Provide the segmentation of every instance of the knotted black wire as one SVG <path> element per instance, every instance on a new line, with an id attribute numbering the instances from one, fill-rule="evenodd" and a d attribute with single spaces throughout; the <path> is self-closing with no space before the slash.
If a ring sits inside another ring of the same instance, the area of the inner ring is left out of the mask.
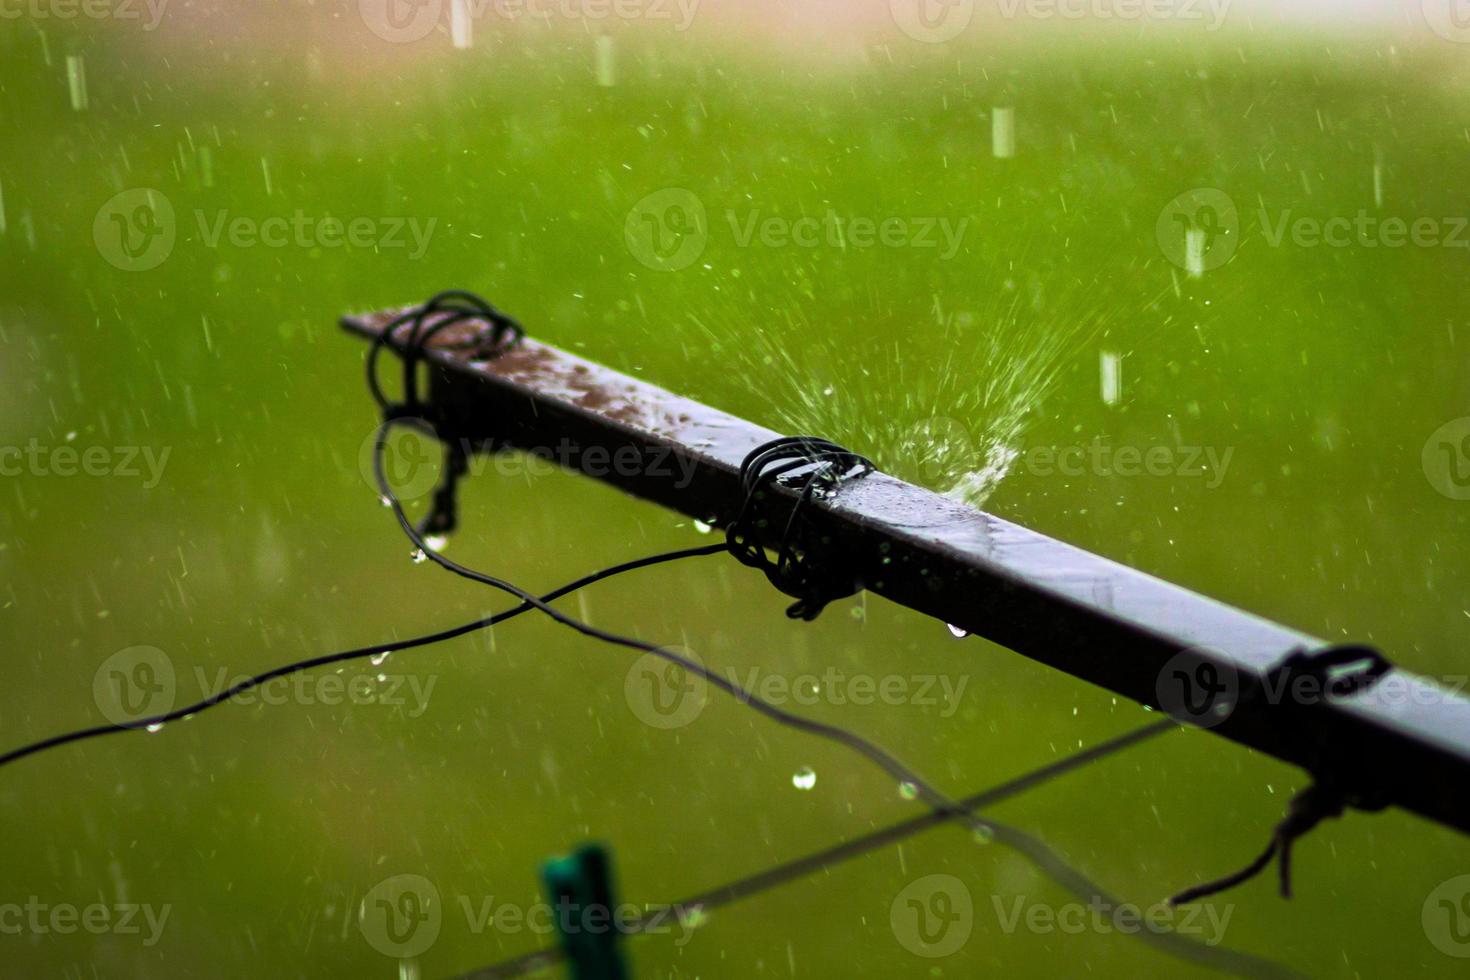
<path id="1" fill-rule="evenodd" d="M 1292 898 L 1291 865 L 1293 844 L 1327 819 L 1341 817 L 1348 807 L 1368 811 L 1382 810 L 1389 802 L 1380 787 L 1376 787 L 1361 760 L 1329 745 L 1305 708 L 1317 698 L 1295 699 L 1289 693 L 1301 678 L 1310 680 L 1322 700 L 1343 697 L 1372 688 L 1394 666 L 1379 650 L 1361 644 L 1330 646 L 1316 651 L 1295 650 L 1269 671 L 1247 700 L 1258 700 L 1273 691 L 1287 697 L 1276 709 L 1289 734 L 1305 746 L 1306 767 L 1313 781 L 1291 799 L 1286 816 L 1279 822 L 1266 849 L 1251 863 L 1235 873 L 1180 892 L 1169 900 L 1175 906 L 1225 891 L 1258 876 L 1279 854 L 1279 885 L 1282 898 Z"/>
<path id="2" fill-rule="evenodd" d="M 525 336 L 521 324 L 476 294 L 460 290 L 440 292 L 423 304 L 400 313 L 374 337 L 367 356 L 366 369 L 369 388 L 382 413 L 385 424 L 413 420 L 427 425 L 444 447 L 444 468 L 429 511 L 417 527 L 421 535 L 447 536 L 458 527 L 458 483 L 469 470 L 469 449 L 463 433 L 454 428 L 451 420 L 419 397 L 418 368 L 430 340 L 459 323 L 477 322 L 481 328 L 464 340 L 442 345 L 441 349 L 460 351 L 471 350 L 480 359 L 492 358 L 514 346 Z M 377 362 L 381 351 L 405 324 L 412 325 L 398 347 L 403 369 L 402 400 L 395 403 L 387 396 L 377 376 Z"/>
<path id="3" fill-rule="evenodd" d="M 743 564 L 762 570 L 773 586 L 798 600 L 785 610 L 788 617 L 808 621 L 814 620 L 829 602 L 857 593 L 860 585 L 853 576 L 841 574 L 831 540 L 818 534 L 804 515 L 815 494 L 833 492 L 843 480 L 862 477 L 876 468 L 868 459 L 825 439 L 809 436 L 790 436 L 772 440 L 751 451 L 742 462 L 740 477 L 744 497 L 740 513 L 727 529 L 726 539 L 729 550 Z M 769 500 L 772 486 L 778 483 L 800 491 L 785 524 L 773 562 L 762 543 L 762 530 L 769 526 L 769 519 L 761 514 L 761 505 Z"/>

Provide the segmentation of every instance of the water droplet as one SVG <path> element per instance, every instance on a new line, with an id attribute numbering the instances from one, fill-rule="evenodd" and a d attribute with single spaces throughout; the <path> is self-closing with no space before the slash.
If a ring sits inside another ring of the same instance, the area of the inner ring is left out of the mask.
<path id="1" fill-rule="evenodd" d="M 430 550 L 437 552 L 442 552 L 448 543 L 448 536 L 440 534 L 433 534 L 423 538 L 424 542 Z"/>
<path id="2" fill-rule="evenodd" d="M 994 839 L 995 835 L 994 830 L 991 826 L 983 824 L 978 824 L 974 827 L 973 834 L 973 839 L 978 844 L 990 844 Z"/>
<path id="3" fill-rule="evenodd" d="M 380 673 L 376 678 L 379 683 L 386 683 L 387 679 L 387 675 Z"/>
<path id="4" fill-rule="evenodd" d="M 713 529 L 713 524 L 696 519 L 693 522 L 694 529 L 701 534 L 709 534 Z"/>
<path id="5" fill-rule="evenodd" d="M 428 556 L 423 549 L 415 549 L 410 556 L 412 561 L 416 564 L 421 564 L 428 560 Z"/>
<path id="6" fill-rule="evenodd" d="M 919 795 L 918 787 L 912 782 L 905 781 L 899 784 L 899 794 L 902 799 L 910 801 L 917 799 Z"/>
<path id="7" fill-rule="evenodd" d="M 816 783 L 816 773 L 811 767 L 803 767 L 792 776 L 792 785 L 799 790 L 806 791 L 812 789 Z"/>
<path id="8" fill-rule="evenodd" d="M 952 635 L 957 638 L 963 638 L 969 635 L 968 631 L 965 630 L 952 624 L 947 624 L 947 628 Z"/>
<path id="9" fill-rule="evenodd" d="M 677 917 L 681 925 L 691 929 L 698 928 L 707 922 L 709 918 L 709 914 L 701 904 L 685 908 L 678 908 Z"/>
<path id="10" fill-rule="evenodd" d="M 155 723 L 147 726 L 145 730 L 149 733 L 156 733 L 161 731 L 164 727 L 164 723 Z"/>
<path id="11" fill-rule="evenodd" d="M 384 663 L 389 657 L 393 651 L 391 650 L 385 650 L 380 653 L 370 656 L 370 663 L 374 666 L 378 666 Z"/>

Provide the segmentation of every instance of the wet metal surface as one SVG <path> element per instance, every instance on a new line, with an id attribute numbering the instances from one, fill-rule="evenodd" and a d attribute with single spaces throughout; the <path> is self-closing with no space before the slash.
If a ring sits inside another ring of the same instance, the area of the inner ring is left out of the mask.
<path id="1" fill-rule="evenodd" d="M 815 505 L 810 515 L 866 589 L 1144 704 L 1158 707 L 1170 675 L 1204 669 L 1241 689 L 1296 648 L 1321 646 L 1322 641 L 1194 593 L 895 478 L 874 472 Z M 432 346 L 432 398 L 467 434 L 539 454 L 700 520 L 722 525 L 732 519 L 742 502 L 738 471 L 745 454 L 779 434 L 534 340 L 488 359 L 477 356 L 471 334 L 451 329 Z M 1397 670 L 1372 690 L 1309 708 L 1312 734 L 1376 772 L 1393 802 L 1459 829 L 1470 831 L 1470 810 L 1459 787 L 1470 772 L 1470 700 Z M 1304 762 L 1307 751 L 1272 703 L 1231 699 L 1228 691 L 1219 701 L 1228 711 L 1210 730 L 1296 764 Z M 375 337 L 398 311 L 343 318 L 343 327 L 363 337 Z M 772 507 L 776 527 L 795 496 L 787 492 Z"/>

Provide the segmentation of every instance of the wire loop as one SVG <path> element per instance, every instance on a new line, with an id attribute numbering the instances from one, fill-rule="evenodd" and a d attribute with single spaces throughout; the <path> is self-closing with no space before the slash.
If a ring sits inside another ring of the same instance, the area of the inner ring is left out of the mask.
<path id="1" fill-rule="evenodd" d="M 1344 698 L 1370 689 L 1394 667 L 1389 658 L 1374 648 L 1358 644 L 1346 644 L 1314 650 L 1296 649 L 1271 668 L 1249 697 L 1255 701 L 1274 691 L 1284 695 L 1305 680 L 1310 684 L 1311 699 L 1288 697 L 1278 705 L 1282 721 L 1305 746 L 1307 759 L 1305 765 L 1313 781 L 1294 796 L 1283 819 L 1277 825 L 1265 850 L 1245 868 L 1226 876 L 1186 890 L 1169 899 L 1175 906 L 1221 892 L 1258 876 L 1279 854 L 1279 890 L 1283 898 L 1292 898 L 1291 865 L 1293 844 L 1327 819 L 1340 817 L 1349 808 L 1370 811 L 1382 810 L 1390 802 L 1381 788 L 1372 784 L 1362 759 L 1331 744 L 1303 707 L 1320 699 Z"/>
<path id="2" fill-rule="evenodd" d="M 786 610 L 788 617 L 813 621 L 829 602 L 857 593 L 861 586 L 854 578 L 838 575 L 831 541 L 817 535 L 804 513 L 815 495 L 833 493 L 843 481 L 862 477 L 876 469 L 870 460 L 825 439 L 809 436 L 789 436 L 765 443 L 748 454 L 742 463 L 740 476 L 744 499 L 739 514 L 726 530 L 728 550 L 743 564 L 763 570 L 771 584 L 784 593 L 799 599 Z M 773 485 L 792 486 L 799 494 L 782 531 L 774 562 L 762 544 L 761 530 L 769 525 L 759 512 L 759 505 L 766 501 Z"/>
<path id="3" fill-rule="evenodd" d="M 430 510 L 418 526 L 420 535 L 447 536 L 458 527 L 457 495 L 459 482 L 468 472 L 468 448 L 462 434 L 451 430 L 449 421 L 418 396 L 418 364 L 423 361 L 428 343 L 446 330 L 461 323 L 478 323 L 481 328 L 465 339 L 443 345 L 443 349 L 460 351 L 473 350 L 478 358 L 494 357 L 515 345 L 525 336 L 521 324 L 477 295 L 460 289 L 437 293 L 423 304 L 400 313 L 373 339 L 366 363 L 368 386 L 382 413 L 385 427 L 404 420 L 417 420 L 427 424 L 444 446 L 444 465 L 439 485 L 434 492 Z M 402 401 L 392 402 L 384 391 L 377 376 L 377 358 L 403 325 L 411 325 L 398 352 L 403 365 Z"/>

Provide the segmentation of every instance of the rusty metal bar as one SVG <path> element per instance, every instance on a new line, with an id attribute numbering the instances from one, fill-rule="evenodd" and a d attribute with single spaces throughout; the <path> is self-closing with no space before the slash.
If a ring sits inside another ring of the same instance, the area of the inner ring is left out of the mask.
<path id="1" fill-rule="evenodd" d="M 876 473 L 844 485 L 833 499 L 817 501 L 808 513 L 821 533 L 839 545 L 843 562 L 870 591 L 1138 702 L 1159 708 L 1290 763 L 1307 766 L 1314 752 L 1284 720 L 1276 699 L 1239 697 L 1294 649 L 1322 647 L 1321 640 L 1236 609 L 884 474 Z M 742 501 L 738 468 L 748 452 L 779 434 L 530 338 L 490 359 L 463 347 L 472 324 L 444 330 L 427 350 L 433 405 L 468 438 L 529 451 L 700 520 L 723 526 L 735 517 Z M 1470 776 L 1470 699 L 1397 669 L 1371 688 L 1340 698 L 1316 698 L 1293 716 L 1307 718 L 1314 739 L 1355 760 L 1393 804 L 1470 833 L 1465 779 Z M 400 310 L 343 318 L 344 329 L 374 339 Z M 779 525 L 795 494 L 777 495 L 773 524 Z"/>

